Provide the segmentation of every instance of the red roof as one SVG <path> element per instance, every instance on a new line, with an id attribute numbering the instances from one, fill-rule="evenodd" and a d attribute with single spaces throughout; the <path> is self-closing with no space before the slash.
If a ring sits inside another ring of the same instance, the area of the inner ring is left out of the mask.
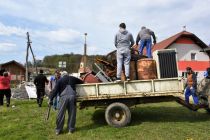
<path id="1" fill-rule="evenodd" d="M 152 52 L 156 50 L 165 49 L 166 49 L 171 45 L 177 41 L 182 38 L 187 38 L 192 40 L 192 41 L 203 49 L 206 48 L 208 48 L 208 46 L 201 40 L 195 35 L 192 33 L 185 31 L 181 31 L 183 32 L 180 32 L 160 42 L 154 45 L 152 49 Z M 146 50 L 144 48 L 144 54 L 146 54 Z M 209 54 L 210 56 L 210 53 L 206 52 Z"/>

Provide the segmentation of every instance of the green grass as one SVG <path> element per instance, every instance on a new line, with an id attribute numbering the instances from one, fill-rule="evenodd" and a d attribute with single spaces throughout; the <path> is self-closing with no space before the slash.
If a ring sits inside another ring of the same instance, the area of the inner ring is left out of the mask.
<path id="1" fill-rule="evenodd" d="M 143 104 L 131 109 L 132 113 L 132 121 L 130 125 L 126 127 L 122 128 L 114 128 L 107 125 L 104 118 L 104 110 L 91 108 L 82 110 L 77 110 L 77 118 L 76 129 L 75 133 L 69 135 L 66 130 L 60 135 L 56 137 L 54 129 L 55 127 L 55 122 L 56 112 L 52 109 L 49 120 L 46 122 L 44 118 L 47 110 L 47 105 L 46 100 L 43 104 L 42 108 L 37 107 L 36 100 L 12 100 L 11 105 L 15 105 L 15 108 L 9 107 L 10 108 L 0 106 L 0 140 L 40 140 L 51 139 L 49 140 L 58 139 L 65 140 L 69 139 L 80 140 L 113 140 L 117 139 L 126 140 L 210 140 L 210 115 L 204 110 L 200 110 L 196 112 L 191 111 L 174 102 L 169 102 L 150 104 Z M 66 128 L 66 124 L 64 128 Z"/>

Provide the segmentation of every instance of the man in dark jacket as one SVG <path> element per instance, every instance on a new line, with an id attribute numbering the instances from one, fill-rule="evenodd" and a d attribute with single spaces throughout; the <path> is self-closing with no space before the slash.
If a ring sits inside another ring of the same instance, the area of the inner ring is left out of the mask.
<path id="1" fill-rule="evenodd" d="M 60 98 L 59 106 L 56 121 L 56 135 L 58 135 L 62 132 L 64 124 L 65 116 L 64 118 L 66 110 L 68 110 L 68 122 L 67 126 L 69 131 L 69 133 L 73 133 L 75 131 L 76 115 L 76 84 L 82 84 L 83 82 L 83 81 L 77 78 L 72 76 L 68 76 L 68 73 L 66 72 L 62 72 L 62 78 L 58 80 L 55 87 L 51 93 L 50 96 L 49 104 L 52 105 L 53 103 L 53 98 L 56 97 L 57 93 L 59 94 Z"/>
<path id="2" fill-rule="evenodd" d="M 147 54 L 147 57 L 150 58 L 152 58 L 151 50 L 152 44 L 151 35 L 153 38 L 153 43 L 156 44 L 156 38 L 154 32 L 152 30 L 148 29 L 147 28 L 143 26 L 141 29 L 141 30 L 138 34 L 136 40 L 136 45 L 138 45 L 138 43 L 141 39 L 141 42 L 139 46 L 139 54 L 141 55 L 143 54 L 143 50 L 146 45 Z"/>
<path id="3" fill-rule="evenodd" d="M 48 84 L 49 81 L 47 79 L 45 75 L 43 75 L 43 70 L 40 70 L 40 74 L 35 78 L 34 83 L 36 85 L 37 93 L 36 91 L 37 95 L 37 103 L 39 106 L 40 107 L 41 107 L 45 93 L 45 84 Z"/>

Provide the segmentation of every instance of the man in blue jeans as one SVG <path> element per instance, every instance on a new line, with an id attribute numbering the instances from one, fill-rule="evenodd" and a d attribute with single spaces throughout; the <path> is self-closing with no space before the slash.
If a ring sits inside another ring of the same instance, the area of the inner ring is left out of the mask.
<path id="1" fill-rule="evenodd" d="M 195 105 L 198 105 L 199 102 L 198 97 L 196 94 L 197 84 L 197 79 L 195 73 L 193 72 L 191 67 L 187 67 L 186 69 L 187 73 L 187 81 L 185 91 L 185 101 L 188 105 L 189 103 L 189 97 L 192 95 L 194 102 Z"/>
<path id="2" fill-rule="evenodd" d="M 141 29 L 141 30 L 138 34 L 136 40 L 136 45 L 138 45 L 138 42 L 141 41 L 139 47 L 139 54 L 141 55 L 143 54 L 143 50 L 146 45 L 147 54 L 147 57 L 150 58 L 152 58 L 151 50 L 152 42 L 151 35 L 153 38 L 153 43 L 156 44 L 156 38 L 154 32 L 152 30 L 148 29 L 147 28 L 143 26 Z"/>

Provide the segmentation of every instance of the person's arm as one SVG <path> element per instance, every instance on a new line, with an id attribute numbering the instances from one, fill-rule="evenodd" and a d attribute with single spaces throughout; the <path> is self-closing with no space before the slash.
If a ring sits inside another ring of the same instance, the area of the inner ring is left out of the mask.
<path id="1" fill-rule="evenodd" d="M 193 78 L 192 76 L 193 80 L 193 86 L 196 90 L 197 88 L 197 78 L 195 73 L 193 73 Z"/>
<path id="2" fill-rule="evenodd" d="M 117 35 L 116 33 L 114 40 L 115 47 L 117 47 L 117 43 L 118 45 L 117 40 Z"/>
<path id="3" fill-rule="evenodd" d="M 47 83 L 48 85 L 49 81 L 45 75 L 45 83 Z"/>
<path id="4" fill-rule="evenodd" d="M 60 89 L 61 81 L 59 80 L 52 91 L 51 92 L 49 99 L 50 99 L 50 102 L 52 102 L 54 97 L 58 94 L 56 93 L 59 93 Z"/>
<path id="5" fill-rule="evenodd" d="M 34 82 L 35 86 L 37 83 L 37 77 L 35 77 Z"/>
<path id="6" fill-rule="evenodd" d="M 75 84 L 83 84 L 85 82 L 80 79 L 75 77 L 74 76 L 75 80 L 74 78 Z"/>
<path id="7" fill-rule="evenodd" d="M 130 39 L 131 45 L 130 43 L 130 47 L 131 49 L 134 44 L 134 40 L 132 34 L 130 34 Z"/>
<path id="8" fill-rule="evenodd" d="M 50 79 L 49 83 L 48 88 L 49 86 L 49 91 L 52 91 L 52 81 Z"/>
<path id="9" fill-rule="evenodd" d="M 139 33 L 136 38 L 136 45 L 138 45 L 139 40 L 140 42 L 140 38 Z"/>
<path id="10" fill-rule="evenodd" d="M 156 37 L 153 31 L 150 30 L 150 33 L 153 39 L 153 44 L 156 44 Z"/>

